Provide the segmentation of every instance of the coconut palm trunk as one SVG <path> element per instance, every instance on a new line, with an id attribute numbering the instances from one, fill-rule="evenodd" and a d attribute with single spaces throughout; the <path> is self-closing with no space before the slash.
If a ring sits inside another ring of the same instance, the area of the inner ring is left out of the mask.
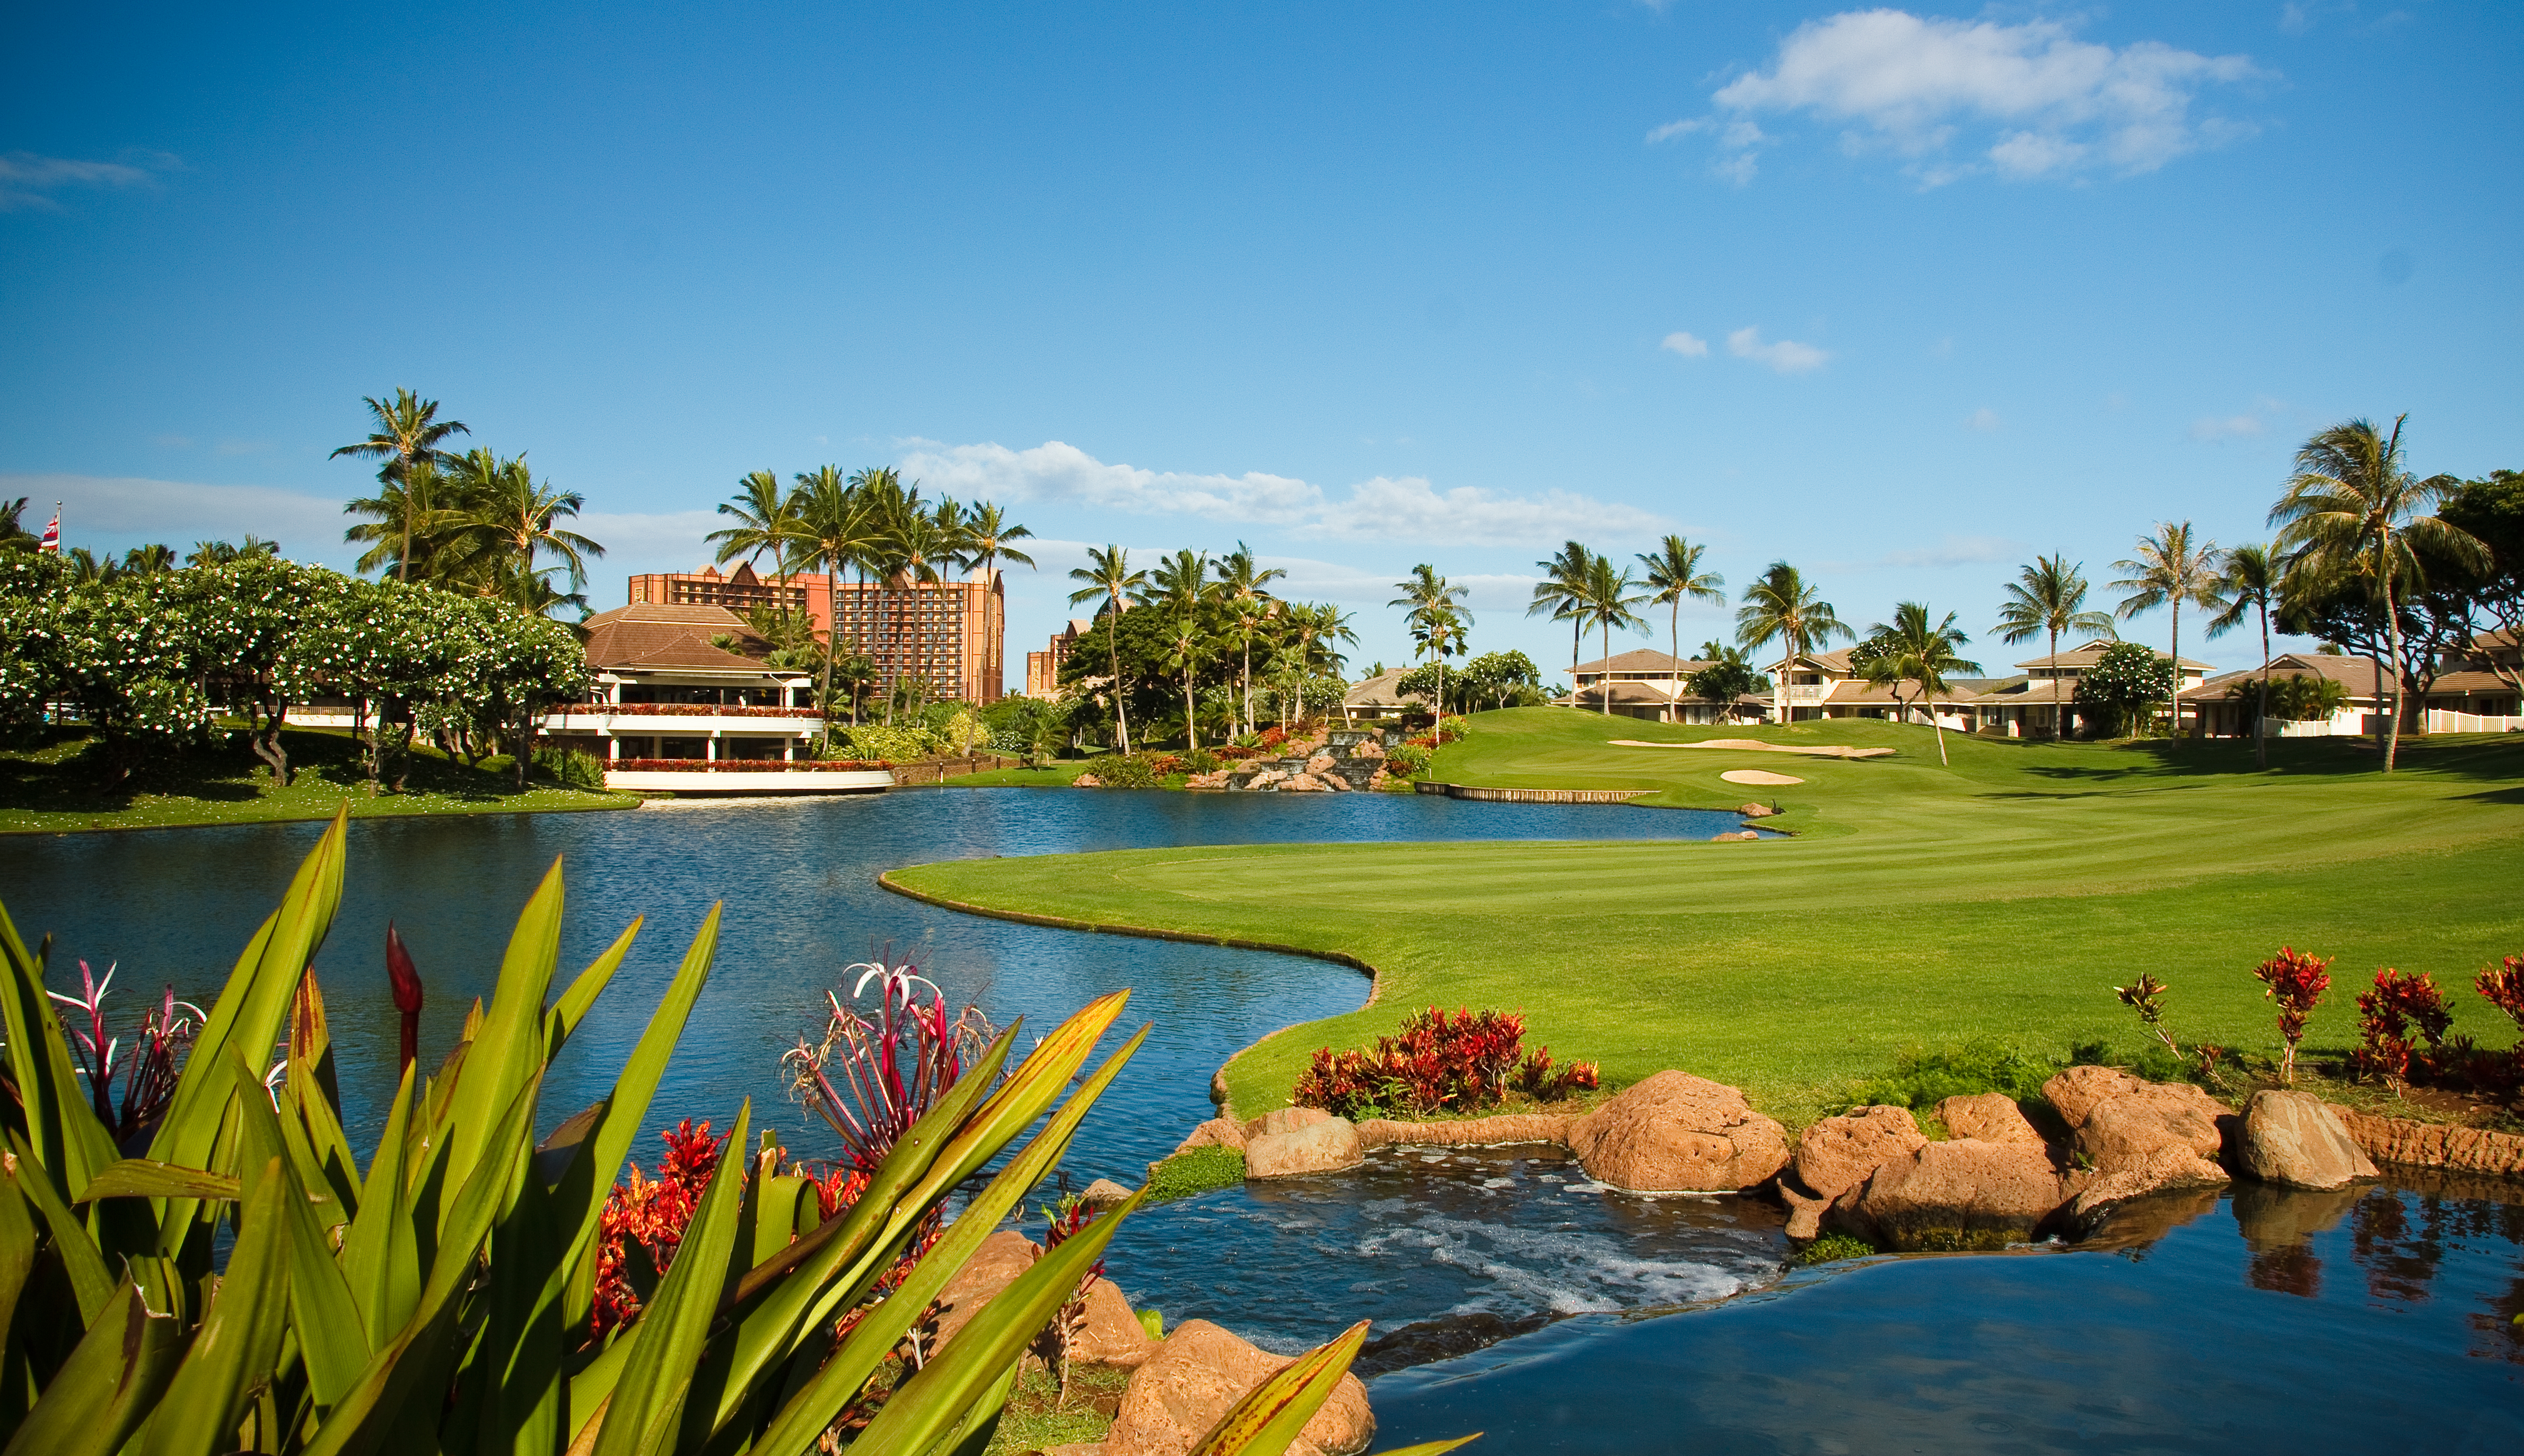
<path id="1" fill-rule="evenodd" d="M 1108 627 L 1108 649 L 1112 677 L 1110 687 L 1113 693 L 1120 752 L 1126 755 L 1131 752 L 1126 704 L 1118 659 L 1118 629 L 1124 607 L 1120 592 L 1117 588 L 1113 594 L 1114 616 Z"/>
<path id="2" fill-rule="evenodd" d="M 2260 632 L 2264 653 L 2258 692 L 2255 740 L 2257 768 L 2264 770 L 2268 767 L 2267 745 L 2267 725 L 2271 667 L 2267 603 L 2264 595 L 2258 609 Z"/>
<path id="3" fill-rule="evenodd" d="M 2395 772 L 2403 700 L 2402 675 L 2403 640 L 2399 625 L 2393 587 L 2392 530 L 2388 524 L 2380 534 L 2379 579 L 2381 584 L 2383 612 L 2387 631 L 2389 658 L 2393 668 L 2392 693 L 2384 746 L 2384 773 Z M 2383 691 L 2383 680 L 2379 672 L 2377 687 L 2379 698 Z"/>
<path id="4" fill-rule="evenodd" d="M 2170 645 L 2171 689 L 2168 727 L 2168 739 L 2177 741 L 2180 735 L 2179 712 L 2181 682 L 2178 648 L 2179 638 L 2180 597 L 2172 599 Z"/>

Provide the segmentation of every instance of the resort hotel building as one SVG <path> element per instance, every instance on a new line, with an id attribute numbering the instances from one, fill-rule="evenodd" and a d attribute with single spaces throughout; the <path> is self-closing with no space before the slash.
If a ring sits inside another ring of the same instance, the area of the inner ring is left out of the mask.
<path id="1" fill-rule="evenodd" d="M 694 573 L 651 573 L 629 577 L 627 601 L 633 606 L 712 607 L 740 615 L 765 606 L 806 614 L 819 637 L 834 637 L 871 659 L 878 683 L 925 679 L 931 700 L 958 700 L 981 705 L 1003 697 L 1005 604 L 1001 573 L 991 568 L 963 580 L 858 582 L 818 572 L 764 578 L 742 561 L 728 574 L 706 565 Z"/>

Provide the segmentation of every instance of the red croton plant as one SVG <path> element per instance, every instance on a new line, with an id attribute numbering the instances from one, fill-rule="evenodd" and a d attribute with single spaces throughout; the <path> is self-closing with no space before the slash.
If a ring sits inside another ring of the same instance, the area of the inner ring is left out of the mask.
<path id="1" fill-rule="evenodd" d="M 1395 1036 L 1379 1038 L 1373 1049 L 1338 1052 L 1319 1048 L 1295 1087 L 1295 1101 L 1349 1118 L 1377 1109 L 1415 1115 L 1475 1111 L 1495 1105 L 1511 1092 L 1548 1102 L 1599 1086 L 1595 1064 L 1582 1062 L 1555 1065 L 1547 1047 L 1523 1048 L 1524 1019 L 1520 1013 L 1460 1009 L 1451 1015 L 1434 1006 L 1406 1016 Z"/>
<path id="2" fill-rule="evenodd" d="M 2297 951 L 2283 945 L 2278 953 L 2256 968 L 2255 975 L 2266 986 L 2265 995 L 2279 1003 L 2278 1025 L 2284 1043 L 2281 1081 L 2292 1086 L 2297 1051 L 2311 1013 L 2331 984 L 2326 969 L 2331 959 Z"/>

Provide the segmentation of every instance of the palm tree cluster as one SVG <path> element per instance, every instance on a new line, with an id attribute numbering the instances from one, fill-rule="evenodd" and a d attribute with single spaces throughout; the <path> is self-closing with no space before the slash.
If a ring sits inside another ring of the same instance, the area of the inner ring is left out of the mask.
<path id="1" fill-rule="evenodd" d="M 398 388 L 391 399 L 365 398 L 372 429 L 365 437 L 331 453 L 378 461 L 377 492 L 347 503 L 344 513 L 364 518 L 345 532 L 346 541 L 367 548 L 357 565 L 362 572 L 384 571 L 397 579 L 505 601 L 542 614 L 565 607 L 586 610 L 587 559 L 605 555 L 605 547 L 564 525 L 584 509 L 584 496 L 535 478 L 523 454 L 506 458 L 484 447 L 459 453 L 446 447 L 455 435 L 471 433 L 461 421 L 439 418 L 438 403 Z M 566 590 L 552 580 L 563 576 Z"/>
<path id="2" fill-rule="evenodd" d="M 846 654 L 870 658 L 866 680 L 881 690 L 889 724 L 898 705 L 917 708 L 932 688 L 931 661 L 921 648 L 920 617 L 927 592 L 961 572 L 991 573 L 1003 561 L 1032 566 L 1033 558 L 1016 544 L 1033 535 L 992 503 L 969 507 L 950 497 L 924 500 L 917 480 L 906 484 L 893 467 L 868 467 L 848 474 L 831 464 L 796 473 L 786 488 L 768 468 L 748 473 L 731 499 L 716 508 L 733 523 L 704 537 L 717 544 L 717 562 L 746 558 L 759 570 L 766 559 L 783 587 L 801 573 L 821 572 L 833 582 L 837 610 L 821 659 L 819 702 L 832 703 L 837 658 Z M 842 632 L 839 586 L 850 573 L 857 576 L 865 635 Z M 794 622 L 755 622 L 765 637 L 799 650 Z M 1004 668 L 995 658 L 983 664 L 985 679 L 995 679 Z M 860 697 L 849 694 L 854 724 Z"/>
<path id="3" fill-rule="evenodd" d="M 1180 702 L 1185 744 L 1197 752 L 1204 718 L 1237 736 L 1257 733 L 1263 700 L 1272 701 L 1284 725 L 1306 710 L 1313 686 L 1338 670 L 1343 660 L 1335 644 L 1357 641 L 1347 615 L 1334 606 L 1288 601 L 1270 590 L 1286 571 L 1262 565 L 1252 549 L 1240 542 L 1234 552 L 1218 557 L 1187 548 L 1160 558 L 1153 569 L 1136 568 L 1121 545 L 1089 549 L 1087 565 L 1071 569 L 1071 605 L 1096 607 L 1095 644 L 1077 651 L 1064 672 L 1068 685 L 1112 705 L 1118 750 L 1132 752 L 1131 703 L 1137 688 L 1162 680 Z"/>

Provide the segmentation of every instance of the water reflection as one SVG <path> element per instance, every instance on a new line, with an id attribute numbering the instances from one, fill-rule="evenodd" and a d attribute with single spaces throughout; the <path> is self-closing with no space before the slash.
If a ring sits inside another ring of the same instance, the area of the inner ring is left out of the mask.
<path id="1" fill-rule="evenodd" d="M 2313 1236 L 2330 1232 L 2368 1191 L 2356 1187 L 2322 1192 L 2288 1189 L 2247 1181 L 2233 1188 L 2231 1209 L 2252 1256 L 2245 1279 L 2252 1287 L 2312 1298 L 2320 1296 L 2322 1265 L 2312 1245 Z"/>

